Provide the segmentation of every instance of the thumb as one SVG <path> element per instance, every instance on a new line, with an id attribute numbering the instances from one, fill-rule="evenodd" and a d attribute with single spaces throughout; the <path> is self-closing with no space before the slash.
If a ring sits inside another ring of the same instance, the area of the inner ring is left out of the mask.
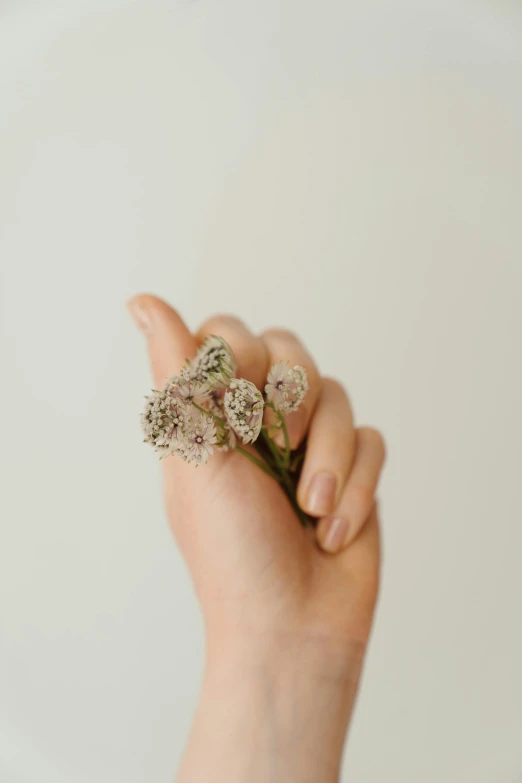
<path id="1" fill-rule="evenodd" d="M 162 389 L 168 377 L 178 373 L 185 363 L 186 358 L 192 359 L 196 353 L 197 347 L 196 341 L 179 315 L 164 301 L 152 295 L 142 294 L 131 299 L 127 304 L 130 312 L 137 326 L 147 339 L 149 357 L 154 378 L 155 388 Z"/>

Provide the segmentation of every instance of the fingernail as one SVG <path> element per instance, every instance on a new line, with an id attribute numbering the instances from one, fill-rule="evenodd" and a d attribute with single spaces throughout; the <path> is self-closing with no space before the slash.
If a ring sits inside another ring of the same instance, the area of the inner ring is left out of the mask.
<path id="1" fill-rule="evenodd" d="M 343 517 L 335 517 L 322 521 L 318 529 L 318 538 L 322 549 L 330 553 L 337 553 L 342 547 L 347 537 L 349 527 L 349 523 L 347 519 Z"/>
<path id="2" fill-rule="evenodd" d="M 151 316 L 144 306 L 136 302 L 130 302 L 128 305 L 129 310 L 137 326 L 146 336 L 150 336 L 153 331 L 153 324 Z"/>
<path id="3" fill-rule="evenodd" d="M 335 475 L 329 472 L 319 472 L 313 476 L 308 489 L 307 505 L 307 509 L 310 514 L 320 516 L 330 513 L 334 508 L 337 484 L 337 479 Z"/>

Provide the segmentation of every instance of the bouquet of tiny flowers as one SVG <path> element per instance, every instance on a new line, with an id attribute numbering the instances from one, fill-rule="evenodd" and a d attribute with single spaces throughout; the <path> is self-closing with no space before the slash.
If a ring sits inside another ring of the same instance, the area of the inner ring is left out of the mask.
<path id="1" fill-rule="evenodd" d="M 218 336 L 210 336 L 200 347 L 195 358 L 184 366 L 177 375 L 168 379 L 162 391 L 154 390 L 147 400 L 141 419 L 146 442 L 152 445 L 162 459 L 172 454 L 197 467 L 202 462 L 206 463 L 215 451 L 237 451 L 250 460 L 280 483 L 304 526 L 314 521 L 299 508 L 296 497 L 296 488 L 304 456 L 304 444 L 292 452 L 284 416 L 297 410 L 305 397 L 308 387 L 306 370 L 299 366 L 290 367 L 287 360 L 273 365 L 268 374 L 264 394 L 251 382 L 243 378 L 236 378 L 236 362 L 232 350 L 226 341 Z M 272 437 L 282 431 L 284 446 L 279 447 Z M 265 422 L 267 410 L 271 410 L 270 422 Z"/>

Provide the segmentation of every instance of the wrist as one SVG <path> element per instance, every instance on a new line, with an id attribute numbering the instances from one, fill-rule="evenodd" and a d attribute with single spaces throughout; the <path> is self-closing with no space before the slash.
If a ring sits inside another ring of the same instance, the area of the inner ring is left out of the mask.
<path id="1" fill-rule="evenodd" d="M 301 672 L 311 686 L 321 688 L 330 682 L 335 683 L 341 691 L 352 686 L 354 678 L 358 680 L 366 647 L 358 641 L 316 633 L 296 631 L 279 631 L 275 634 L 249 635 L 231 633 L 207 639 L 207 646 L 205 678 L 216 682 L 234 680 L 255 680 L 255 674 L 277 680 L 289 690 L 296 685 L 296 671 Z"/>
<path id="2" fill-rule="evenodd" d="M 291 780 L 295 783 L 332 783 L 338 779 L 343 744 L 361 671 L 363 650 L 360 644 L 336 641 L 315 636 L 289 634 L 278 634 L 276 638 L 249 638 L 229 636 L 218 643 L 217 638 L 209 642 L 206 670 L 194 730 L 196 746 L 200 746 L 203 736 L 205 745 L 214 759 L 215 769 L 224 769 L 223 780 L 232 783 Z M 180 782 L 197 780 L 196 770 L 188 771 L 195 762 L 189 746 Z"/>

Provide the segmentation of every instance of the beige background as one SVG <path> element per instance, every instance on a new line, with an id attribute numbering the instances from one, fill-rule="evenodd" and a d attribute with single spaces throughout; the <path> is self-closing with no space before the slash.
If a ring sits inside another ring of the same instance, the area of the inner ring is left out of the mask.
<path id="1" fill-rule="evenodd" d="M 345 763 L 344 782 L 374 783 L 516 783 L 522 780 L 521 476 L 522 112 L 522 7 L 519 2 L 364 2 L 293 0 L 82 1 L 0 2 L 0 193 L 2 462 L 0 578 L 0 779 L 6 783 L 133 783 L 171 780 L 184 743 L 197 693 L 202 660 L 202 629 L 190 585 L 163 518 L 156 461 L 141 443 L 137 417 L 150 382 L 143 347 L 122 306 L 127 296 L 146 288 L 169 298 L 193 326 L 214 310 L 234 311 L 256 329 L 278 323 L 299 330 L 325 372 L 339 375 L 349 388 L 359 421 L 379 425 L 388 437 L 389 461 L 382 489 L 385 558 L 382 596 Z"/>

